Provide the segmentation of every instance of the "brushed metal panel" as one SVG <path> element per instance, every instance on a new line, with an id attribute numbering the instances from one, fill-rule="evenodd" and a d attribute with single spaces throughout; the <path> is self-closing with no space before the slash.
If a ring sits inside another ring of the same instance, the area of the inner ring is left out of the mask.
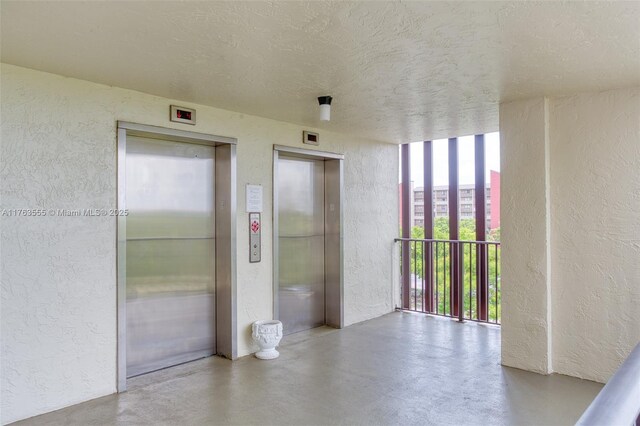
<path id="1" fill-rule="evenodd" d="M 200 144 L 212 146 L 217 146 L 223 144 L 237 144 L 237 138 L 228 137 L 206 134 L 183 130 L 142 124 L 123 121 L 118 121 L 118 129 L 126 130 L 126 134 L 130 136 L 148 137 L 149 138 L 167 140 L 175 142 L 182 142 L 194 144 Z"/>
<path id="2" fill-rule="evenodd" d="M 215 190 L 215 147 L 127 136 L 126 153 L 126 204 L 129 211 L 126 226 L 126 321 L 126 352 L 128 377 L 215 353 Z"/>
<path id="3" fill-rule="evenodd" d="M 283 323 L 283 334 L 289 334 L 319 326 L 325 324 L 324 301 L 325 296 L 324 269 L 324 185 L 324 161 L 319 160 L 295 159 L 281 156 L 278 161 L 278 240 L 279 318 Z"/>
<path id="4" fill-rule="evenodd" d="M 214 293 L 202 293 L 176 292 L 171 295 L 130 299 L 127 303 L 127 348 L 127 376 L 131 377 L 211 355 L 215 352 L 215 337 L 213 333 L 214 313 Z"/>
<path id="5" fill-rule="evenodd" d="M 117 331 L 118 335 L 117 344 L 117 388 L 118 392 L 125 392 L 127 387 L 126 382 L 126 216 L 121 215 L 117 217 L 117 288 Z M 117 202 L 117 207 L 120 211 L 126 209 L 126 130 L 119 128 L 117 132 L 117 185 L 118 189 Z"/>
<path id="6" fill-rule="evenodd" d="M 282 153 L 288 157 L 292 158 L 293 157 L 305 158 L 314 160 L 323 159 L 321 160 L 332 159 L 336 159 L 340 160 L 344 159 L 344 155 L 342 154 L 323 151 L 312 149 L 307 149 L 288 146 L 280 145 L 274 145 L 274 151 L 277 152 Z"/>
<path id="7" fill-rule="evenodd" d="M 280 305 L 280 319 L 283 323 L 283 331 L 285 335 L 320 326 L 325 324 L 324 273 L 324 235 L 311 237 L 288 237 L 280 238 L 280 251 L 279 255 L 280 271 L 279 299 Z"/>
<path id="8" fill-rule="evenodd" d="M 127 186 L 126 193 L 129 212 L 127 219 L 127 239 L 164 238 L 198 238 L 215 236 L 214 194 L 215 149 L 207 146 L 127 136 Z"/>
<path id="9" fill-rule="evenodd" d="M 325 282 L 326 324 L 333 327 L 340 328 L 344 327 L 343 298 L 343 244 L 342 233 L 343 225 L 342 221 L 343 215 L 343 160 L 334 159 L 325 161 Z"/>
<path id="10" fill-rule="evenodd" d="M 217 257 L 216 280 L 216 321 L 217 353 L 230 359 L 237 359 L 237 347 L 236 262 L 236 182 L 237 178 L 236 163 L 236 145 L 221 145 L 216 148 L 216 251 Z"/>
<path id="11" fill-rule="evenodd" d="M 169 296 L 184 293 L 215 293 L 215 283 L 213 279 L 215 271 L 215 248 L 214 241 L 210 238 L 202 238 L 168 239 L 162 239 L 127 240 L 127 300 L 159 296 Z"/>
<path id="12" fill-rule="evenodd" d="M 272 162 L 273 166 L 272 187 L 273 196 L 272 205 L 272 216 L 273 220 L 272 241 L 272 282 L 273 290 L 272 294 L 273 314 L 274 319 L 280 319 L 279 296 L 279 226 L 278 218 L 279 206 L 279 185 L 278 181 L 279 177 L 279 151 L 274 148 Z"/>

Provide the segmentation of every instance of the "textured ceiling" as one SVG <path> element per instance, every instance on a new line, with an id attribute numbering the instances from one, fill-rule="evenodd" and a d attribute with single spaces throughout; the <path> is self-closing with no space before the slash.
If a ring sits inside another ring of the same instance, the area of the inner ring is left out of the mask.
<path id="1" fill-rule="evenodd" d="M 326 2 L 47 2 L 1 1 L 1 54 L 3 62 L 230 110 L 396 142 L 404 142 L 498 130 L 498 102 L 541 95 L 557 95 L 640 84 L 640 2 Z M 317 95 L 333 95 L 332 122 L 318 123 Z"/>

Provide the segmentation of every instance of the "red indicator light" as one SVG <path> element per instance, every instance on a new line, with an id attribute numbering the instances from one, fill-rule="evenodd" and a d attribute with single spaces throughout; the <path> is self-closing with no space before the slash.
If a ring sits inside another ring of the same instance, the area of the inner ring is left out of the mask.
<path id="1" fill-rule="evenodd" d="M 179 122 L 192 125 L 196 125 L 196 113 L 195 109 L 192 109 L 184 107 L 179 107 L 171 104 L 170 109 L 170 120 L 172 121 Z"/>
<path id="2" fill-rule="evenodd" d="M 185 111 L 177 109 L 177 118 L 189 120 L 191 120 L 191 112 L 189 111 Z"/>

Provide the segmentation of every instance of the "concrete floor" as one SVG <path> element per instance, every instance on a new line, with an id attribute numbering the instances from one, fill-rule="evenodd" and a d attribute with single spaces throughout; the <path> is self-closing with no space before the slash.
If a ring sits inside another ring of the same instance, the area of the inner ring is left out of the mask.
<path id="1" fill-rule="evenodd" d="M 280 359 L 262 362 L 250 355 L 235 362 L 215 357 L 201 360 L 131 379 L 128 392 L 104 397 L 16 423 L 22 425 L 196 425 L 210 424 L 317 425 L 428 424 L 443 425 L 502 424 L 569 425 L 574 423 L 601 388 L 601 384 L 562 376 L 543 376 L 500 366 L 500 332 L 498 328 L 470 323 L 460 324 L 453 321 L 416 314 L 394 313 L 339 330 L 323 328 L 286 337 L 282 342 Z"/>

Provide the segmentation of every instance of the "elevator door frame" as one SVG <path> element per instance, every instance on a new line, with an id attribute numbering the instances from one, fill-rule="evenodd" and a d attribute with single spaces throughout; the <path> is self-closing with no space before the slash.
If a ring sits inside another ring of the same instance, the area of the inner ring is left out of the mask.
<path id="1" fill-rule="evenodd" d="M 215 354 L 231 359 L 237 359 L 237 331 L 236 314 L 237 310 L 236 281 L 236 139 L 175 129 L 118 121 L 117 126 L 117 210 L 126 210 L 126 157 L 127 135 L 176 142 L 210 146 L 215 148 L 215 229 L 216 235 L 215 266 L 215 322 Z M 126 372 L 127 366 L 126 355 L 126 216 L 117 216 L 117 381 L 117 392 L 126 392 L 127 383 Z"/>
<path id="2" fill-rule="evenodd" d="M 338 328 L 344 328 L 344 260 L 343 239 L 344 227 L 343 223 L 344 191 L 343 165 L 344 161 L 344 155 L 335 153 L 277 145 L 274 145 L 273 158 L 273 299 L 273 319 L 279 319 L 279 247 L 278 164 L 280 157 L 296 159 L 321 160 L 325 162 L 325 216 L 332 215 L 335 219 L 325 220 L 325 324 L 331 327 Z M 334 206 L 333 210 L 329 211 L 329 204 Z"/>

